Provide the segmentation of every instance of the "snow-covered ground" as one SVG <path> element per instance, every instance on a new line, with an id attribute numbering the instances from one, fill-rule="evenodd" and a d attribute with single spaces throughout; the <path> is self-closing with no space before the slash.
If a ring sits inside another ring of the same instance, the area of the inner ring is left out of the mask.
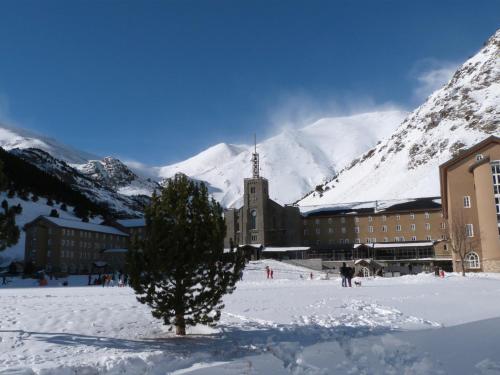
<path id="1" fill-rule="evenodd" d="M 131 288 L 86 287 L 86 277 L 70 277 L 68 287 L 56 286 L 61 281 L 51 281 L 50 287 L 36 287 L 31 280 L 15 280 L 7 287 L 0 287 L 0 374 L 303 374 L 500 374 L 500 348 L 497 343 L 500 326 L 500 275 L 473 275 L 466 278 L 452 274 L 443 279 L 428 275 L 407 276 L 398 278 L 363 279 L 361 287 L 341 288 L 339 279 L 324 280 L 324 274 L 314 273 L 313 280 L 308 279 L 311 271 L 274 261 L 262 261 L 249 264 L 235 293 L 225 298 L 226 307 L 217 328 L 194 327 L 187 338 L 177 338 L 152 317 L 147 307 L 137 302 Z M 266 264 L 274 269 L 275 280 L 266 280 L 264 270 Z"/>

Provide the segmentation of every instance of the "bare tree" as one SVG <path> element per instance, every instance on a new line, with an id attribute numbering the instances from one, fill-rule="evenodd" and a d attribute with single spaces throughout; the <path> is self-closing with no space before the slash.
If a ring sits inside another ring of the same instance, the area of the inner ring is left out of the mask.
<path id="1" fill-rule="evenodd" d="M 461 264 L 462 276 L 465 276 L 466 267 L 465 260 L 466 256 L 471 250 L 471 242 L 472 238 L 467 229 L 467 224 L 462 211 L 456 212 L 446 221 L 444 231 L 450 248 L 455 257 L 459 259 Z"/>

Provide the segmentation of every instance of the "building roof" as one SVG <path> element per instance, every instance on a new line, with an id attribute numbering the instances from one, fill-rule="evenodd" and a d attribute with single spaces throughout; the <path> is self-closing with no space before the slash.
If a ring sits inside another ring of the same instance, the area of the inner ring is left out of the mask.
<path id="1" fill-rule="evenodd" d="M 266 252 L 280 252 L 299 251 L 307 251 L 311 249 L 310 247 L 266 247 L 261 251 Z"/>
<path id="2" fill-rule="evenodd" d="M 146 225 L 145 222 L 145 218 L 136 218 L 134 219 L 124 219 L 116 220 L 117 223 L 122 226 L 128 228 L 139 227 L 143 227 Z"/>
<path id="3" fill-rule="evenodd" d="M 431 241 L 424 241 L 416 242 L 418 241 L 414 241 L 410 242 L 384 242 L 380 243 L 360 244 L 354 244 L 353 247 L 355 249 L 361 246 L 364 246 L 374 248 L 401 248 L 405 247 L 407 248 L 426 247 L 433 246 L 435 242 Z"/>
<path id="4" fill-rule="evenodd" d="M 127 253 L 128 251 L 128 249 L 120 248 L 115 248 L 117 249 L 111 248 L 113 249 L 106 249 L 101 252 L 104 253 L 108 253 L 106 254 L 113 253 Z"/>
<path id="5" fill-rule="evenodd" d="M 441 194 L 442 198 L 443 212 L 446 218 L 447 216 L 447 172 L 448 168 L 465 159 L 477 153 L 487 146 L 493 143 L 500 144 L 500 137 L 495 136 L 491 136 L 471 147 L 465 150 L 455 157 L 440 165 L 439 169 L 440 173 Z"/>
<path id="6" fill-rule="evenodd" d="M 300 208 L 302 216 L 306 217 L 310 217 L 330 215 L 345 215 L 368 214 L 374 214 L 396 212 L 405 212 L 415 210 L 426 210 L 441 209 L 441 197 L 422 197 L 420 198 L 416 198 L 392 200 L 386 200 L 359 202 L 344 203 L 328 205 L 310 206 L 301 206 Z"/>
<path id="7" fill-rule="evenodd" d="M 47 216 L 42 216 L 40 217 L 50 222 L 59 227 L 75 229 L 95 232 L 125 236 L 129 235 L 121 231 L 116 228 L 109 226 L 97 224 L 86 222 L 79 220 L 66 219 Z"/>

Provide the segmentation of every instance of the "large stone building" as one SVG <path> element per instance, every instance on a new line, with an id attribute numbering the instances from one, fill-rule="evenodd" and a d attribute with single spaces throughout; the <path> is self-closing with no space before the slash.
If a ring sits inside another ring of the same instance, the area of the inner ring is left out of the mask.
<path id="1" fill-rule="evenodd" d="M 37 269 L 43 269 L 50 272 L 88 273 L 102 261 L 102 255 L 104 251 L 121 252 L 128 248 L 129 235 L 115 227 L 84 222 L 77 220 L 64 219 L 47 216 L 41 216 L 26 224 L 25 261 L 33 263 Z"/>
<path id="2" fill-rule="evenodd" d="M 465 265 L 467 270 L 472 271 L 500 272 L 500 239 L 499 235 L 500 221 L 500 138 L 492 136 L 477 144 L 440 166 L 441 192 L 443 200 L 443 212 L 448 223 L 450 242 L 454 241 L 453 237 L 458 240 L 462 239 L 466 248 Z M 454 267 L 457 271 L 461 270 L 460 257 L 454 254 Z"/>
<path id="3" fill-rule="evenodd" d="M 323 265 L 337 269 L 343 260 L 353 263 L 362 260 L 369 261 L 372 267 L 360 266 L 365 275 L 378 271 L 392 275 L 431 270 L 437 267 L 451 270 L 451 254 L 446 244 L 445 223 L 441 209 L 441 201 L 439 197 L 430 197 L 404 200 L 363 202 L 315 207 L 302 207 L 303 235 L 303 244 L 312 247 L 311 256 L 323 259 Z"/>
<path id="4" fill-rule="evenodd" d="M 236 209 L 229 209 L 224 212 L 227 230 L 224 246 L 229 247 L 231 243 L 235 246 L 251 246 L 260 248 L 271 247 L 298 247 L 301 243 L 301 234 L 300 229 L 301 225 L 300 212 L 297 206 L 282 206 L 269 198 L 269 181 L 259 175 L 259 166 L 258 155 L 255 151 L 253 155 L 253 177 L 244 179 L 243 207 Z"/>

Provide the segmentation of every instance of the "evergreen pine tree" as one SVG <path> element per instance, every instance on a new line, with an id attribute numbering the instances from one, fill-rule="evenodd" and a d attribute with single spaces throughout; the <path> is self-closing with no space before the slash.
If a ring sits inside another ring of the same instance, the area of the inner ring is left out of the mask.
<path id="1" fill-rule="evenodd" d="M 50 212 L 49 216 L 52 217 L 59 218 L 59 214 L 57 210 L 56 209 L 52 209 Z"/>
<path id="2" fill-rule="evenodd" d="M 9 208 L 8 202 L 5 200 L 3 200 L 1 206 L 4 212 L 0 212 L 0 251 L 2 251 L 18 242 L 20 235 L 20 231 L 18 227 L 15 222 L 15 215 L 21 210 L 16 206 Z M 7 181 L 2 169 L 3 165 L 0 162 L 0 190 L 3 190 L 7 185 Z"/>
<path id="3" fill-rule="evenodd" d="M 205 184 L 191 181 L 184 175 L 177 175 L 160 190 L 159 195 L 155 194 L 145 212 L 146 224 L 146 235 L 144 240 L 135 243 L 128 255 L 128 267 L 132 285 L 139 301 L 152 307 L 152 316 L 163 320 L 166 325 L 175 325 L 177 335 L 185 335 L 187 326 L 198 324 L 214 325 L 220 318 L 222 307 L 222 297 L 227 293 L 232 293 L 245 263 L 242 254 L 233 250 L 225 252 L 223 243 L 226 229 L 221 206 L 213 199 L 209 198 Z"/>

